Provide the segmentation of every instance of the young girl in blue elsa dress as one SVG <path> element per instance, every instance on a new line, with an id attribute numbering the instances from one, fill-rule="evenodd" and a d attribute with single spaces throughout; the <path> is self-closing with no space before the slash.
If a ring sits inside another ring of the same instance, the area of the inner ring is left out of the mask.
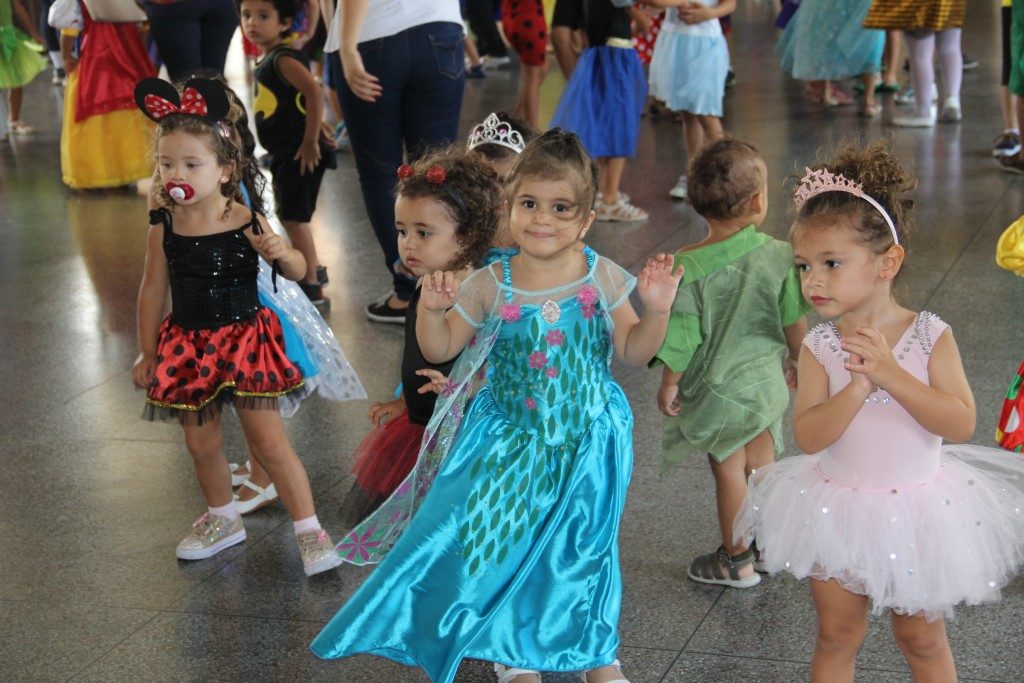
<path id="1" fill-rule="evenodd" d="M 424 356 L 435 363 L 461 354 L 429 424 L 417 467 L 392 498 L 338 546 L 342 552 L 367 562 L 384 561 L 311 644 L 315 654 L 328 659 L 370 653 L 423 668 L 433 681 L 451 682 L 463 657 L 495 661 L 500 681 L 539 681 L 538 671 L 585 671 L 589 683 L 624 680 L 616 665 L 621 589 L 617 537 L 632 465 L 632 416 L 626 397 L 609 373 L 612 348 L 628 363 L 641 366 L 652 358 L 665 334 L 669 312 L 682 271 L 672 272 L 672 257 L 661 253 L 646 264 L 638 279 L 592 251 L 574 248 L 592 222 L 597 168 L 575 136 L 555 128 L 528 144 L 509 176 L 510 229 L 521 251 L 473 274 L 462 283 L 451 273 L 437 272 L 425 278 L 417 322 L 417 338 Z M 494 372 L 463 414 L 472 379 L 485 360 Z M 638 318 L 627 298 L 635 285 L 645 306 L 644 318 Z"/>

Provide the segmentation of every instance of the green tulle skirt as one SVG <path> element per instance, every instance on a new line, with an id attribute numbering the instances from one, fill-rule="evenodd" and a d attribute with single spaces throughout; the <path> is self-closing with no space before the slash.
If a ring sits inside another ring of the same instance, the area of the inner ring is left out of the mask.
<path id="1" fill-rule="evenodd" d="M 9 89 L 21 87 L 32 81 L 46 66 L 46 60 L 40 53 L 44 51 L 43 47 L 12 26 L 0 26 L 0 89 Z"/>

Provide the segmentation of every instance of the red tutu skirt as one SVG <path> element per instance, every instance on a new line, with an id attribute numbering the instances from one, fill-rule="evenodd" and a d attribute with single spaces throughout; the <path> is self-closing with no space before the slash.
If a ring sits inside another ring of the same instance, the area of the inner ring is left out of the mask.
<path id="1" fill-rule="evenodd" d="M 425 426 L 411 423 L 406 410 L 400 416 L 388 423 L 371 431 L 357 447 L 354 453 L 355 461 L 352 471 L 355 477 L 355 482 L 342 507 L 342 519 L 345 525 L 351 528 L 363 520 L 392 494 L 413 469 L 418 457 Z"/>
<path id="2" fill-rule="evenodd" d="M 238 407 L 250 409 L 277 409 L 277 398 L 286 393 L 304 390 L 302 371 L 286 356 L 281 322 L 273 311 L 262 307 L 253 320 L 226 325 L 213 329 L 187 330 L 173 323 L 170 317 L 164 320 L 160 330 L 155 373 L 147 394 L 146 419 L 174 418 L 201 424 L 219 410 L 222 403 L 231 401 Z"/>
<path id="3" fill-rule="evenodd" d="M 1024 363 L 1023 361 L 1008 389 L 996 432 L 996 441 L 1002 447 L 1010 451 L 1021 452 L 1024 448 L 1024 392 L 1021 387 L 1024 383 Z"/>

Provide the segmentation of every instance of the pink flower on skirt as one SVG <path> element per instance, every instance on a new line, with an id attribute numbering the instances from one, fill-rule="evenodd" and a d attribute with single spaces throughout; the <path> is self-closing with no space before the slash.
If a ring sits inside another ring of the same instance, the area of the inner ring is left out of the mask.
<path id="1" fill-rule="evenodd" d="M 583 305 L 581 308 L 581 312 L 584 318 L 588 320 L 592 319 L 596 313 L 596 308 L 591 305 Z"/>
<path id="2" fill-rule="evenodd" d="M 528 362 L 531 369 L 538 370 L 543 369 L 547 363 L 548 360 L 545 352 L 537 351 L 530 354 Z"/>
<path id="3" fill-rule="evenodd" d="M 549 378 L 553 379 L 559 377 L 559 370 L 556 366 L 551 366 L 546 368 L 545 373 Z"/>
<path id="4" fill-rule="evenodd" d="M 536 409 L 537 405 L 535 399 L 531 397 L 527 397 L 524 401 L 526 408 L 532 410 Z"/>

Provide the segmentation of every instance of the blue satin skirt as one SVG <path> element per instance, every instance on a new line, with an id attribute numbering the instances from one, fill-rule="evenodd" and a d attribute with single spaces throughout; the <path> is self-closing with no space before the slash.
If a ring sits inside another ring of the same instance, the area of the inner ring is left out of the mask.
<path id="1" fill-rule="evenodd" d="M 452 681 L 462 658 L 473 658 L 542 671 L 581 671 L 609 664 L 616 658 L 621 592 L 617 535 L 632 467 L 632 413 L 620 388 L 612 383 L 608 403 L 583 434 L 560 443 L 541 443 L 539 438 L 509 423 L 486 386 L 471 404 L 454 445 L 412 521 L 388 555 L 310 645 L 320 658 L 339 658 L 367 652 L 425 670 L 433 681 Z"/>

